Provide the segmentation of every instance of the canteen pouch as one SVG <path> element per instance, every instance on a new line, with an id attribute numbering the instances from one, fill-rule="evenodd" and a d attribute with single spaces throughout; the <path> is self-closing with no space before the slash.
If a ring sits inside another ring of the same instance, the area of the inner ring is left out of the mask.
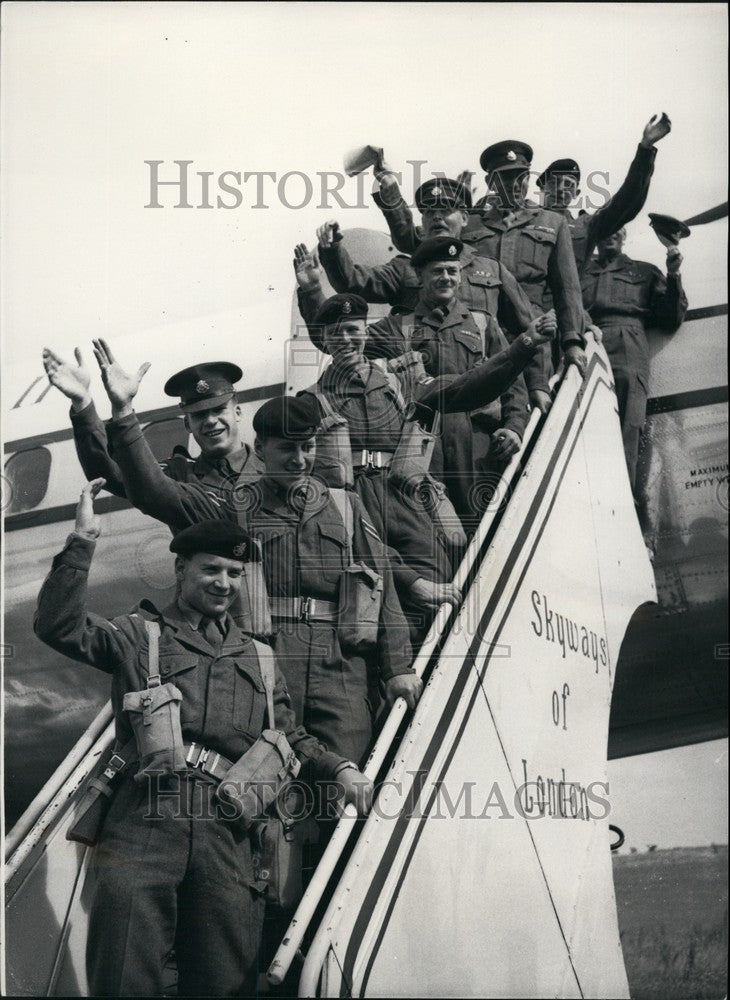
<path id="1" fill-rule="evenodd" d="M 258 890 L 265 893 L 267 906 L 286 911 L 293 911 L 301 899 L 303 892 L 302 874 L 304 861 L 304 846 L 317 843 L 319 839 L 319 830 L 316 820 L 311 816 L 297 818 L 306 806 L 300 790 L 293 785 L 290 790 L 277 797 L 272 813 L 266 821 L 259 824 L 255 827 L 253 862 Z"/>
<path id="2" fill-rule="evenodd" d="M 247 831 L 255 822 L 263 820 L 267 811 L 286 782 L 296 778 L 300 769 L 300 764 L 283 733 L 273 729 L 265 729 L 254 743 L 232 766 L 216 790 L 216 798 L 226 807 L 225 814 L 228 818 L 240 820 Z"/>
<path id="3" fill-rule="evenodd" d="M 185 773 L 187 769 L 186 757 L 181 727 L 180 706 L 182 695 L 178 687 L 170 682 L 137 692 L 129 692 L 124 695 L 123 708 L 128 714 L 135 738 L 140 765 L 135 781 L 142 782 L 147 775 L 157 774 L 171 775 L 175 773 Z"/>
<path id="4" fill-rule="evenodd" d="M 333 488 L 343 488 L 354 484 L 351 447 L 348 421 L 333 412 L 323 418 L 319 427 L 316 439 L 317 443 L 313 474 L 327 486 Z"/>
<path id="5" fill-rule="evenodd" d="M 129 765 L 131 757 L 137 756 L 134 752 L 134 741 L 129 741 L 121 751 L 112 751 L 105 760 L 101 760 L 88 780 L 83 794 L 75 810 L 73 824 L 67 831 L 65 836 L 67 840 L 90 846 L 96 845 L 114 794 L 117 776 L 123 773 Z"/>
<path id="6" fill-rule="evenodd" d="M 362 563 L 348 566 L 341 574 L 338 595 L 338 636 L 341 648 L 346 652 L 363 652 L 374 648 L 377 642 L 383 597 L 383 581 L 380 575 Z"/>

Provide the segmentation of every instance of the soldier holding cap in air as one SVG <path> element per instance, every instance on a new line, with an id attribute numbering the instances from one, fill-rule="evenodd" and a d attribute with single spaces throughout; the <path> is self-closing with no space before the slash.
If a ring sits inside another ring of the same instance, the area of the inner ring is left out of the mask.
<path id="1" fill-rule="evenodd" d="M 624 447 L 631 486 L 635 489 L 638 454 L 641 432 L 645 422 L 649 383 L 649 353 L 645 330 L 652 326 L 668 333 L 674 333 L 681 324 L 688 306 L 680 274 L 682 257 L 676 245 L 669 245 L 667 255 L 667 278 L 652 264 L 631 259 L 622 252 L 627 230 L 622 229 L 598 242 L 598 253 L 585 266 L 582 278 L 582 287 L 585 305 L 591 316 L 603 331 L 603 343 L 611 363 L 618 400 Z M 687 234 L 689 229 L 678 222 Z"/>
<path id="2" fill-rule="evenodd" d="M 175 374 L 166 382 L 164 390 L 167 395 L 178 398 L 186 429 L 190 432 L 200 449 L 200 455 L 193 460 L 183 448 L 177 447 L 174 454 L 161 464 L 166 475 L 175 481 L 185 482 L 198 481 L 212 488 L 235 486 L 239 482 L 255 480 L 261 474 L 261 466 L 253 451 L 242 439 L 240 422 L 241 410 L 236 399 L 235 383 L 243 377 L 238 365 L 226 362 L 196 364 Z M 126 496 L 119 471 L 109 451 L 108 430 L 98 415 L 89 391 L 90 376 L 78 347 L 75 352 L 77 366 L 67 363 L 47 347 L 43 353 L 43 363 L 50 382 L 71 400 L 71 417 L 77 454 L 87 478 L 105 477 L 105 489 L 118 496 Z M 118 383 L 120 370 L 106 341 L 94 340 L 94 351 L 106 385 L 109 378 Z M 118 388 L 134 397 L 150 365 L 146 362 L 133 374 L 123 373 L 123 384 Z M 113 419 L 135 424 L 138 419 L 130 413 L 113 412 Z"/>
<path id="3" fill-rule="evenodd" d="M 264 907 L 249 831 L 240 817 L 221 807 L 218 794 L 234 764 L 239 770 L 249 749 L 261 745 L 268 714 L 302 766 L 301 778 L 338 782 L 345 801 L 366 813 L 372 796 L 372 785 L 352 763 L 333 753 L 295 723 L 286 684 L 269 648 L 240 631 L 227 612 L 237 592 L 246 586 L 244 567 L 251 541 L 246 532 L 233 522 L 199 523 L 182 531 L 171 540 L 178 590 L 174 603 L 161 609 L 144 599 L 133 612 L 108 620 L 86 610 L 87 581 L 99 528 L 92 501 L 105 482 L 98 478 L 84 489 L 77 509 L 75 529 L 55 561 L 39 595 L 35 633 L 56 651 L 111 674 L 116 736 L 115 754 L 108 763 L 114 793 L 93 856 L 94 884 L 90 904 L 86 967 L 92 996 L 162 996 L 165 959 L 176 949 L 179 995 L 254 995 Z M 154 730 L 153 744 L 144 734 Z"/>
<path id="4" fill-rule="evenodd" d="M 447 237 L 433 237 L 420 244 L 411 261 L 422 285 L 414 313 L 392 314 L 369 327 L 362 346 L 366 357 L 386 360 L 391 371 L 407 381 L 411 368 L 422 363 L 426 376 L 461 376 L 486 359 L 501 357 L 509 346 L 496 323 L 481 330 L 464 304 L 456 298 L 460 281 L 461 241 Z M 485 385 L 483 397 L 471 407 L 448 406 L 431 470 L 446 482 L 452 501 L 465 526 L 472 531 L 483 512 L 474 503 L 478 474 L 501 469 L 505 461 L 519 449 L 528 416 L 527 395 L 521 372 L 549 338 L 537 336 L 538 320 L 528 328 L 530 349 L 524 356 L 525 360 L 511 369 L 511 378 L 502 383 L 501 404 L 495 400 L 491 385 Z M 323 338 L 318 328 L 327 305 L 320 307 L 320 316 L 314 312 L 323 299 L 317 268 L 298 266 L 294 263 L 300 286 L 300 306 L 314 342 L 322 348 Z M 359 446 L 362 432 L 350 429 Z M 351 322 L 361 318 L 361 309 L 350 317 Z M 405 556 L 402 543 L 391 543 Z M 471 416 L 456 410 L 475 409 Z M 358 301 L 356 297 L 344 297 L 344 301 Z"/>
<path id="5" fill-rule="evenodd" d="M 567 223 L 553 213 L 525 202 L 533 150 L 528 144 L 514 140 L 506 140 L 487 147 L 479 157 L 491 194 L 477 203 L 470 212 L 468 223 L 460 238 L 477 253 L 498 260 L 515 278 L 531 303 L 533 318 L 543 312 L 543 298 L 546 287 L 551 291 L 557 318 L 561 349 L 567 363 L 575 364 L 584 372 L 585 362 L 583 328 L 584 324 L 579 282 Z M 388 210 L 387 217 L 392 238 L 397 248 L 403 252 L 412 252 L 423 237 L 403 200 Z M 550 399 L 546 388 L 531 387 L 530 402 L 544 413 L 550 408 Z"/>
<path id="6" fill-rule="evenodd" d="M 598 241 L 611 235 L 635 218 L 646 202 L 657 153 L 656 143 L 671 131 L 671 122 L 666 114 L 652 116 L 645 127 L 637 151 L 622 185 L 610 199 L 592 214 L 581 208 L 577 216 L 573 215 L 570 205 L 580 193 L 581 170 L 577 162 L 569 157 L 553 161 L 537 178 L 537 186 L 543 193 L 544 207 L 564 217 L 570 232 L 579 275 L 590 258 Z M 552 304 L 549 296 L 545 300 L 548 308 Z"/>
<path id="7" fill-rule="evenodd" d="M 318 257 L 335 291 L 359 294 L 368 302 L 389 302 L 394 313 L 412 313 L 418 301 L 421 284 L 408 256 L 398 255 L 383 265 L 368 267 L 353 264 L 336 221 L 331 220 L 318 229 Z M 527 329 L 532 317 L 530 304 L 511 273 L 496 260 L 478 255 L 471 247 L 464 246 L 460 256 L 461 282 L 457 296 L 472 313 L 480 327 L 498 322 L 510 342 Z M 471 193 L 462 182 L 446 178 L 434 178 L 423 183 L 415 193 L 416 204 L 422 216 L 423 238 L 448 237 L 459 239 L 468 219 L 468 212 L 471 207 Z M 305 250 L 301 245 L 295 249 L 295 255 L 302 257 Z"/>
<path id="8" fill-rule="evenodd" d="M 368 268 L 353 264 L 345 245 L 337 222 L 333 220 L 318 228 L 318 257 L 335 291 L 359 294 L 368 302 L 389 302 L 393 313 L 412 314 L 418 303 L 421 290 L 419 277 L 409 257 L 400 254 L 383 265 Z M 494 258 L 479 256 L 470 246 L 463 246 L 460 257 L 461 280 L 457 293 L 458 298 L 466 307 L 480 330 L 499 325 L 510 343 L 528 328 L 532 315 L 530 303 L 511 273 Z M 472 195 L 462 181 L 436 177 L 425 182 L 416 190 L 415 201 L 421 213 L 423 238 L 452 237 L 458 239 L 467 224 Z M 524 372 L 528 390 L 549 391 L 544 367 L 539 354 Z M 303 244 L 295 248 L 295 266 L 307 267 L 308 254 Z"/>

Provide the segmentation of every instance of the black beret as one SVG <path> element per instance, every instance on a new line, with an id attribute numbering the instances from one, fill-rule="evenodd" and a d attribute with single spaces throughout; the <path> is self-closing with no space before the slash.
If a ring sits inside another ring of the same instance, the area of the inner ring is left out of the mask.
<path id="1" fill-rule="evenodd" d="M 314 325 L 326 325 L 338 322 L 342 319 L 366 319 L 368 312 L 368 304 L 360 295 L 346 293 L 339 293 L 328 298 L 320 307 L 314 318 Z"/>
<path id="2" fill-rule="evenodd" d="M 180 396 L 180 407 L 186 412 L 195 412 L 225 403 L 235 395 L 234 384 L 242 378 L 243 372 L 237 365 L 226 362 L 196 364 L 173 375 L 165 384 L 164 391 L 168 396 Z"/>
<path id="3" fill-rule="evenodd" d="M 253 429 L 260 438 L 279 437 L 294 440 L 305 440 L 314 436 L 321 420 L 321 412 L 315 396 L 306 394 L 300 397 L 280 396 L 267 400 L 257 411 L 253 419 Z"/>
<path id="4" fill-rule="evenodd" d="M 542 189 L 549 175 L 564 174 L 574 175 L 578 184 L 580 181 L 580 168 L 576 161 L 570 158 L 563 158 L 554 161 L 541 173 L 536 182 L 538 188 Z"/>
<path id="5" fill-rule="evenodd" d="M 432 237 L 421 242 L 411 258 L 411 262 L 414 267 L 421 267 L 432 261 L 458 261 L 464 245 L 461 240 L 451 237 Z"/>
<path id="6" fill-rule="evenodd" d="M 420 212 L 427 208 L 438 207 L 459 208 L 471 208 L 472 204 L 471 192 L 465 184 L 455 180 L 444 178 L 434 178 L 423 183 L 415 193 L 415 201 Z"/>
<path id="7" fill-rule="evenodd" d="M 532 161 L 533 151 L 529 145 L 523 142 L 514 140 L 506 140 L 491 145 L 484 150 L 480 157 L 480 165 L 486 174 L 503 169 L 513 170 L 520 169 L 529 169 Z"/>
<path id="8" fill-rule="evenodd" d="M 655 213 L 648 213 L 651 227 L 653 228 L 662 242 L 666 246 L 677 246 L 680 240 L 690 235 L 691 230 L 685 223 L 673 217 L 667 215 Z"/>
<path id="9" fill-rule="evenodd" d="M 175 534 L 169 545 L 170 551 L 178 555 L 189 556 L 198 553 L 205 553 L 242 561 L 257 561 L 260 557 L 258 548 L 246 531 L 236 523 L 229 521 L 208 520 L 199 522 L 186 528 Z"/>

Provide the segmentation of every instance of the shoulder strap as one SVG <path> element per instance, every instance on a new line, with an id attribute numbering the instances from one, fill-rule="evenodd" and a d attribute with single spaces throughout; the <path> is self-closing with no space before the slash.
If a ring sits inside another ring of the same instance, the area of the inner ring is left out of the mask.
<path id="1" fill-rule="evenodd" d="M 479 332 L 481 343 L 482 358 L 486 357 L 486 337 L 487 317 L 484 313 L 473 310 L 469 310 L 471 317 Z"/>
<path id="2" fill-rule="evenodd" d="M 330 417 L 337 414 L 335 410 L 327 396 L 322 392 L 317 382 L 313 385 L 308 387 L 303 391 L 315 396 L 322 410 L 325 417 Z"/>
<path id="3" fill-rule="evenodd" d="M 259 640 L 251 638 L 258 656 L 260 670 L 266 694 L 269 729 L 276 730 L 273 698 L 275 685 L 275 660 L 272 648 Z"/>
<path id="4" fill-rule="evenodd" d="M 160 626 L 157 620 L 151 621 L 144 618 L 144 626 L 147 633 L 149 646 L 147 670 L 147 688 L 160 686 L 161 682 L 159 671 L 159 648 Z"/>
<path id="5" fill-rule="evenodd" d="M 344 523 L 347 541 L 348 559 L 349 564 L 352 565 L 353 559 L 354 517 L 351 498 L 345 489 L 339 488 L 330 488 L 329 492 L 333 500 Z"/>
<path id="6" fill-rule="evenodd" d="M 413 330 L 415 326 L 415 311 L 407 314 L 403 314 L 401 318 L 401 330 L 405 342 L 406 350 L 407 351 L 411 350 L 413 335 Z"/>
<path id="7" fill-rule="evenodd" d="M 383 373 L 390 387 L 393 391 L 395 395 L 395 402 L 402 414 L 406 412 L 407 406 L 403 393 L 401 383 L 398 375 L 389 369 L 387 360 L 383 358 L 377 358 L 370 362 Z"/>

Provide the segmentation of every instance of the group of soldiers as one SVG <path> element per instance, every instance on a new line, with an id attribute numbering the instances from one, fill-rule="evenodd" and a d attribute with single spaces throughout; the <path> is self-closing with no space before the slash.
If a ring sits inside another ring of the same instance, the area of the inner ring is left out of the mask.
<path id="1" fill-rule="evenodd" d="M 160 992 L 165 958 L 176 950 L 180 994 L 242 995 L 254 989 L 266 891 L 249 832 L 216 811 L 218 787 L 271 728 L 283 733 L 310 779 L 337 785 L 341 799 L 366 814 L 374 789 L 362 772 L 381 712 L 401 696 L 413 708 L 423 687 L 411 660 L 439 606 L 461 600 L 453 576 L 494 481 L 519 449 L 531 408 L 549 412 L 551 375 L 560 362 L 584 370 L 586 334 L 601 337 L 613 365 L 627 460 L 633 484 L 647 389 L 646 325 L 677 329 L 686 308 L 675 247 L 668 253 L 668 274 L 622 255 L 624 228 L 645 203 L 659 139 L 671 129 L 666 115 L 647 124 L 628 176 L 611 200 L 594 214 L 572 215 L 569 206 L 579 191 L 580 167 L 567 158 L 553 162 L 539 178 L 544 207 L 525 200 L 533 150 L 525 143 L 505 140 L 485 148 L 480 159 L 490 194 L 476 203 L 464 178 L 427 180 L 414 194 L 422 224 L 417 227 L 390 171 L 377 169 L 379 204 L 400 254 L 381 266 L 364 267 L 351 259 L 336 220 L 320 227 L 316 251 L 298 243 L 293 254 L 300 309 L 314 345 L 332 359 L 315 383 L 297 395 L 270 398 L 255 412 L 251 448 L 235 392 L 243 371 L 233 362 L 204 362 L 170 376 L 164 391 L 177 400 L 199 452 L 195 459 L 181 449 L 160 465 L 154 457 L 132 404 L 148 365 L 128 374 L 104 340 L 93 341 L 112 419 L 102 422 L 89 393 L 90 375 L 78 350 L 73 365 L 46 348 L 43 362 L 51 383 L 70 399 L 75 443 L 86 478 L 73 531 L 41 589 L 35 627 L 41 639 L 65 654 L 111 673 L 118 752 L 132 738 L 131 707 L 142 696 L 144 726 L 163 686 L 178 706 L 182 746 L 152 796 L 148 763 L 140 745 L 119 777 L 94 860 L 95 883 L 87 957 L 91 989 L 97 995 L 151 995 Z M 132 613 L 107 621 L 86 610 L 87 580 L 99 527 L 92 500 L 103 487 L 171 528 L 177 595 L 166 609 L 144 599 Z M 368 326 L 368 302 L 391 304 L 389 316 Z M 322 270 L 338 294 L 323 294 Z"/>

